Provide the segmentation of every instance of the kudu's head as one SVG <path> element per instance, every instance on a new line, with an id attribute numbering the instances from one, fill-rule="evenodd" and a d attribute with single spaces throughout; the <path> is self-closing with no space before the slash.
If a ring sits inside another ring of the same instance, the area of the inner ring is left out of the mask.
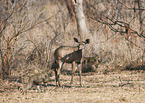
<path id="1" fill-rule="evenodd" d="M 74 41 L 79 44 L 78 46 L 79 50 L 84 49 L 85 48 L 85 44 L 89 44 L 90 43 L 90 39 L 87 39 L 84 41 L 79 42 L 78 39 L 74 38 Z"/>

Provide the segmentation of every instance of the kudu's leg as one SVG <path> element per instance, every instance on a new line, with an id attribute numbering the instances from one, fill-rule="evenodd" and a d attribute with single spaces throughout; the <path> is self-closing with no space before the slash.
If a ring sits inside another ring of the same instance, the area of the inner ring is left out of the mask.
<path id="1" fill-rule="evenodd" d="M 72 64 L 72 75 L 70 84 L 73 84 L 73 77 L 75 73 L 76 67 L 76 63 L 74 61 Z"/>
<path id="2" fill-rule="evenodd" d="M 79 72 L 80 82 L 80 86 L 82 86 L 81 82 L 82 70 L 82 65 L 80 64 L 76 66 L 79 68 Z"/>
<path id="3" fill-rule="evenodd" d="M 59 73 L 61 73 L 57 71 L 60 71 L 59 68 L 57 69 L 55 69 L 55 76 L 56 82 L 56 86 L 59 86 L 60 88 L 60 86 Z"/>
<path id="4" fill-rule="evenodd" d="M 56 86 L 59 86 L 57 84 L 58 80 L 57 71 L 58 68 L 55 69 L 55 74 Z"/>
<path id="5" fill-rule="evenodd" d="M 56 81 L 56 85 L 60 87 L 61 86 L 59 76 L 60 78 L 60 72 L 64 63 L 62 62 L 57 63 L 59 64 L 59 68 L 57 69 L 55 69 L 55 75 Z"/>

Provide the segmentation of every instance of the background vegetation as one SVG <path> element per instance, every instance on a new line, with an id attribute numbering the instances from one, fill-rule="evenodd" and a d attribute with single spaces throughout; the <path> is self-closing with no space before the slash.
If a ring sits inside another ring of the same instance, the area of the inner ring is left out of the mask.
<path id="1" fill-rule="evenodd" d="M 0 25 L 0 52 L 1 56 L 0 58 L 1 64 L 1 68 L 0 72 L 3 79 L 10 75 L 19 75 L 16 73 L 26 73 L 30 70 L 34 70 L 43 67 L 49 67 L 52 62 L 53 58 L 53 53 L 56 48 L 61 45 L 75 45 L 73 42 L 73 37 L 78 37 L 77 28 L 74 13 L 70 8 L 73 8 L 71 1 L 59 0 L 25 0 L 21 1 L 17 0 L 1 0 L 0 6 L 1 10 Z M 102 59 L 102 63 L 98 69 L 106 70 L 115 69 L 126 69 L 133 68 L 139 66 L 144 67 L 145 59 L 145 42 L 144 19 L 145 15 L 144 8 L 144 1 L 140 1 L 126 0 L 128 1 L 120 0 L 111 0 L 105 1 L 97 0 L 87 0 L 83 2 L 84 11 L 86 18 L 86 23 L 90 32 L 89 36 L 87 38 L 91 39 L 91 44 L 87 46 L 85 52 L 85 56 L 89 57 L 98 54 Z"/>
<path id="2" fill-rule="evenodd" d="M 84 39 L 89 38 L 91 43 L 85 47 L 85 57 L 92 57 L 97 54 L 102 60 L 95 73 L 83 74 L 83 88 L 77 88 L 78 79 L 75 76 L 75 88 L 61 88 L 49 87 L 48 96 L 44 94 L 41 95 L 31 92 L 23 96 L 16 89 L 19 84 L 12 81 L 19 80 L 19 77 L 25 78 L 24 83 L 26 83 L 29 76 L 47 69 L 52 65 L 54 49 L 61 45 L 76 45 L 73 40 L 74 37 L 81 39 L 78 33 L 73 3 L 69 0 L 1 0 L 0 3 L 0 76 L 0 97 L 3 102 L 17 101 L 26 102 L 34 101 L 35 102 L 47 102 L 45 101 L 54 102 L 74 102 L 74 100 L 77 102 L 109 102 L 140 102 L 144 102 L 144 92 L 145 88 L 144 86 L 145 54 L 145 0 L 83 0 L 83 6 L 87 27 L 89 31 L 89 35 L 84 35 Z M 70 76 L 64 74 L 61 78 L 64 85 L 67 85 L 70 80 Z M 66 64 L 63 69 L 70 68 L 70 65 Z M 51 84 L 55 84 L 54 80 Z M 9 92 L 2 93 L 7 90 Z"/>

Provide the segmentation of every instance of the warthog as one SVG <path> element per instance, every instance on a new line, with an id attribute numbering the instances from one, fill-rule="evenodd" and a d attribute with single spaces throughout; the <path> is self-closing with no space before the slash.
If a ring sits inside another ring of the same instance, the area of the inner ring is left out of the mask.
<path id="1" fill-rule="evenodd" d="M 31 76 L 32 77 L 29 77 L 27 85 L 23 85 L 21 89 L 22 89 L 23 92 L 25 92 L 32 87 L 33 83 L 37 88 L 39 93 L 40 91 L 41 93 L 40 87 L 40 83 L 44 83 L 44 92 L 46 92 L 46 89 L 48 81 L 52 80 L 51 79 L 50 77 L 52 77 L 52 75 L 53 71 L 51 70 L 48 71 L 48 72 L 36 74 Z"/>
<path id="2" fill-rule="evenodd" d="M 82 68 L 82 72 L 88 72 L 95 71 L 98 66 L 102 61 L 102 60 L 96 53 L 95 56 L 91 57 L 84 57 L 83 60 Z"/>

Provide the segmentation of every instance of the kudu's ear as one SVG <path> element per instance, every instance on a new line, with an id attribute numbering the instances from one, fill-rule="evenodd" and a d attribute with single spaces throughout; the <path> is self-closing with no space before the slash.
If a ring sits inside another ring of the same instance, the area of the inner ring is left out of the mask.
<path id="1" fill-rule="evenodd" d="M 78 39 L 76 38 L 74 38 L 74 41 L 78 43 L 79 43 Z"/>
<path id="2" fill-rule="evenodd" d="M 86 39 L 85 44 L 89 44 L 90 43 L 90 39 Z"/>

